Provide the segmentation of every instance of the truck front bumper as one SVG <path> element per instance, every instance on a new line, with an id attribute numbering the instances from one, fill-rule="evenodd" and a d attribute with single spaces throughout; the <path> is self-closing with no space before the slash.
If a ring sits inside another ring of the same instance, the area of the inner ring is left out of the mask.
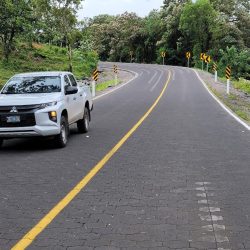
<path id="1" fill-rule="evenodd" d="M 40 136 L 44 137 L 45 136 L 49 136 L 56 135 L 60 133 L 60 127 L 56 124 L 49 126 L 38 126 L 38 125 L 31 127 L 23 127 L 5 128 L 1 128 L 0 131 L 0 138 L 14 138 L 27 137 Z"/>

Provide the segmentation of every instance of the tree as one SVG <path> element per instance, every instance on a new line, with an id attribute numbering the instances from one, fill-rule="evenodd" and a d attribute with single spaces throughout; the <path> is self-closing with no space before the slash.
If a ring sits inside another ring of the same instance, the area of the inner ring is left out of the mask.
<path id="1" fill-rule="evenodd" d="M 161 41 L 157 44 L 162 48 L 163 48 L 168 51 L 168 53 L 167 60 L 169 64 L 183 64 L 182 60 L 183 60 L 181 55 L 185 50 L 189 50 L 189 40 L 185 40 L 183 37 L 182 31 L 180 29 L 180 20 L 185 4 L 189 1 L 165 1 L 164 4 L 165 4 L 161 13 L 163 24 L 163 33 Z"/>
<path id="2" fill-rule="evenodd" d="M 22 33 L 29 28 L 34 18 L 32 14 L 32 0 L 1 0 L 0 5 L 0 39 L 3 45 L 4 58 L 8 61 L 11 51 L 13 47 L 14 40 L 17 35 Z"/>
<path id="3" fill-rule="evenodd" d="M 61 34 L 61 39 L 65 41 L 65 44 L 67 48 L 68 53 L 69 65 L 69 71 L 73 71 L 72 60 L 72 49 L 75 39 L 78 35 L 77 26 L 77 20 L 76 13 L 80 6 L 82 0 L 37 0 L 41 1 L 46 8 L 46 12 L 43 12 L 44 18 L 49 20 L 50 25 L 55 28 L 55 32 L 53 36 L 54 38 L 56 33 L 57 35 Z"/>
<path id="4" fill-rule="evenodd" d="M 220 15 L 220 17 L 224 22 L 226 31 L 230 26 L 231 28 L 231 32 L 230 33 L 236 32 L 236 34 L 240 34 L 237 39 L 239 40 L 239 43 L 233 43 L 238 47 L 243 46 L 250 47 L 250 14 L 249 16 L 250 10 L 250 4 L 249 0 L 226 0 L 228 1 L 220 0 L 211 0 L 211 2 L 215 9 L 219 11 Z M 221 29 L 222 33 L 223 33 L 224 29 Z M 217 34 L 217 38 L 218 36 L 220 34 Z"/>
<path id="5" fill-rule="evenodd" d="M 116 17 L 108 15 L 99 15 L 90 20 L 89 23 L 88 27 L 83 30 L 83 31 L 86 35 L 87 32 L 90 38 L 90 39 L 93 43 L 93 49 L 97 51 L 101 60 L 108 60 L 109 56 L 110 56 L 111 46 L 111 40 L 115 35 L 116 30 L 114 28 L 113 24 L 116 18 Z"/>
<path id="6" fill-rule="evenodd" d="M 181 15 L 180 24 L 180 29 L 183 33 L 186 40 L 191 42 L 191 46 L 193 50 L 193 53 L 199 54 L 200 52 L 204 52 L 208 51 L 211 47 L 212 33 L 218 16 L 212 5 L 210 4 L 209 0 L 197 0 L 196 3 L 190 3 L 186 4 Z"/>
<path id="7" fill-rule="evenodd" d="M 163 9 L 166 9 L 172 5 L 177 5 L 181 4 L 181 5 L 186 3 L 188 2 L 192 2 L 189 0 L 164 0 L 163 3 Z"/>
<path id="8" fill-rule="evenodd" d="M 144 20 L 143 29 L 143 33 L 145 37 L 144 48 L 145 46 L 145 61 L 149 63 L 157 60 L 157 45 L 160 41 L 162 37 L 163 31 L 163 21 L 161 17 L 161 13 L 157 11 L 152 11 Z"/>
<path id="9" fill-rule="evenodd" d="M 233 47 L 228 47 L 224 50 L 220 50 L 219 72 L 223 77 L 225 73 L 225 67 L 228 65 L 232 67 L 232 76 L 237 79 L 241 77 L 248 79 L 250 78 L 250 73 L 249 75 L 250 69 L 250 51 L 248 50 L 243 50 L 239 51 L 236 47 L 232 46 Z"/>
<path id="10" fill-rule="evenodd" d="M 116 54 L 116 59 L 120 58 L 119 59 L 119 61 L 125 60 L 126 61 L 130 61 L 130 57 L 129 54 L 131 50 L 136 57 L 135 59 L 138 63 L 144 60 L 144 39 L 143 32 L 142 27 L 143 29 L 143 24 L 142 19 L 135 14 L 136 13 L 131 13 L 125 12 L 125 13 L 119 16 L 118 17 L 116 25 L 120 31 L 116 33 L 119 35 L 111 42 L 111 43 L 114 48 L 115 48 L 117 55 Z"/>

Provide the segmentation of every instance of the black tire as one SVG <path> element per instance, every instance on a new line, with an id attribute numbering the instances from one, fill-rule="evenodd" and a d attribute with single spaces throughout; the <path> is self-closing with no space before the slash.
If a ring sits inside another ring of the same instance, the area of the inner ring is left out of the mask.
<path id="1" fill-rule="evenodd" d="M 82 119 L 77 122 L 77 126 L 79 133 L 87 133 L 89 130 L 90 116 L 90 112 L 88 108 L 86 107 L 85 106 L 84 113 L 83 119 Z"/>
<path id="2" fill-rule="evenodd" d="M 0 138 L 0 149 L 2 147 L 3 143 L 3 139 Z"/>
<path id="3" fill-rule="evenodd" d="M 66 145 L 68 141 L 69 129 L 67 118 L 64 116 L 62 116 L 61 119 L 61 123 L 60 123 L 61 125 L 60 134 L 56 135 L 55 138 L 55 142 L 57 147 L 60 148 L 64 148 Z"/>

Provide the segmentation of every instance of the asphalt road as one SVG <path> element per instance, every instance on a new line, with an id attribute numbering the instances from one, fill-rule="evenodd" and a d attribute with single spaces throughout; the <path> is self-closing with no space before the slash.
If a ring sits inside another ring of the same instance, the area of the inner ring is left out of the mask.
<path id="1" fill-rule="evenodd" d="M 72 250 L 107 249 L 202 249 L 233 250 L 250 249 L 250 133 L 219 106 L 202 85 L 193 71 L 185 68 L 169 67 L 153 65 L 119 64 L 120 67 L 137 72 L 138 77 L 125 86 L 96 100 L 90 132 L 86 135 L 78 134 L 75 127 L 71 128 L 71 135 L 68 146 L 63 149 L 55 149 L 50 141 L 33 140 L 13 140 L 5 142 L 0 152 L 0 250 L 10 249 L 54 207 L 117 143 L 141 118 L 150 108 L 162 91 L 170 73 L 171 79 L 167 89 L 154 109 L 144 121 L 80 193 L 34 240 L 27 249 L 68 249 Z"/>

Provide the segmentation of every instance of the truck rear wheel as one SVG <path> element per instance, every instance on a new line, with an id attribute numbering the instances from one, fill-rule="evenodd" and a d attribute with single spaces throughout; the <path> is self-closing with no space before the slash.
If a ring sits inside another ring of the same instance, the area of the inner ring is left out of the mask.
<path id="1" fill-rule="evenodd" d="M 79 132 L 82 133 L 87 133 L 89 130 L 90 114 L 90 112 L 88 108 L 86 107 L 85 106 L 83 119 L 79 120 L 77 123 L 77 127 Z"/>
<path id="2" fill-rule="evenodd" d="M 61 123 L 60 123 L 61 125 L 60 134 L 56 135 L 55 140 L 57 147 L 62 148 L 66 146 L 68 140 L 69 128 L 67 118 L 64 116 L 62 116 L 61 119 Z"/>
<path id="3" fill-rule="evenodd" d="M 3 139 L 0 138 L 0 149 L 2 147 L 3 143 Z"/>

